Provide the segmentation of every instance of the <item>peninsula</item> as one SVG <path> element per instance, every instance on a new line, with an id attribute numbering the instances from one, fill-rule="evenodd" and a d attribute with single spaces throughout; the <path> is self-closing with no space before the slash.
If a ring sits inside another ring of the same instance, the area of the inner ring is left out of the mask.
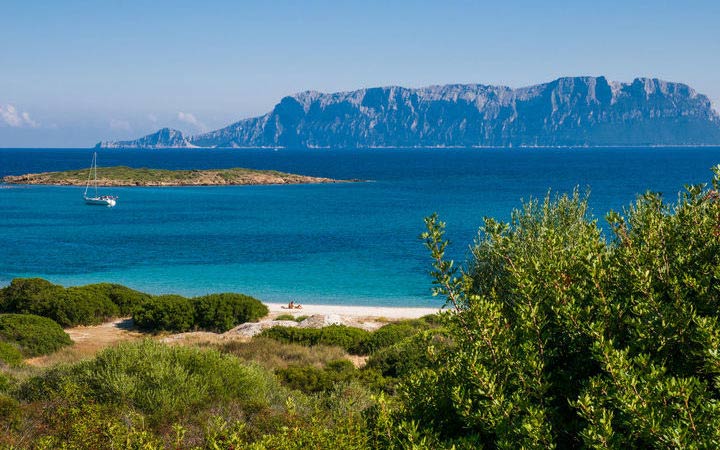
<path id="1" fill-rule="evenodd" d="M 98 184 L 102 186 L 204 186 L 227 185 L 267 185 L 290 184 L 331 183 L 350 182 L 359 180 L 341 180 L 292 174 L 269 170 L 259 170 L 240 168 L 197 170 L 174 170 L 139 168 L 132 168 L 124 166 L 97 168 Z M 55 172 L 49 172 L 9 176 L 5 176 L 1 181 L 11 184 L 53 185 L 83 186 L 87 183 L 88 175 L 88 169 Z"/>

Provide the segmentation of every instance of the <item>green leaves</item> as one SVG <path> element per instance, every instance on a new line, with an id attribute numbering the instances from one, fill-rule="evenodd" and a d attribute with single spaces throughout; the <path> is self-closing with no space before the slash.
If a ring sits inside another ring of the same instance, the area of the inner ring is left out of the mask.
<path id="1" fill-rule="evenodd" d="M 135 322 L 138 327 L 149 330 L 182 332 L 197 329 L 218 332 L 224 332 L 240 324 L 250 321 L 256 321 L 268 313 L 267 307 L 258 300 L 241 294 L 226 293 L 208 295 L 189 299 L 178 295 L 166 295 L 149 297 L 136 308 L 133 317 Z"/>
<path id="2" fill-rule="evenodd" d="M 492 447 L 507 448 L 593 447 L 600 448 L 656 447 L 709 448 L 720 446 L 720 249 L 720 166 L 715 166 L 711 190 L 704 185 L 687 186 L 674 204 L 666 204 L 660 194 L 647 192 L 622 213 L 612 212 L 607 215 L 611 236 L 607 242 L 595 220 L 588 216 L 587 197 L 577 193 L 532 200 L 513 213 L 509 224 L 486 218 L 464 270 L 458 270 L 453 262 L 445 260 L 444 224 L 434 215 L 426 219 L 427 232 L 422 235 L 433 261 L 436 294 L 445 296 L 453 308 L 447 321 L 456 349 L 439 362 L 434 374 L 418 373 L 407 382 L 406 405 L 410 418 L 433 427 L 447 438 L 472 435 Z"/>

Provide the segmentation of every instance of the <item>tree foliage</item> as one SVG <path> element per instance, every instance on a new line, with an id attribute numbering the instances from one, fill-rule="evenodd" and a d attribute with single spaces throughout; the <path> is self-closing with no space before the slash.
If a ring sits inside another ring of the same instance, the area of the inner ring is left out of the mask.
<path id="1" fill-rule="evenodd" d="M 435 429 L 447 438 L 472 437 L 491 447 L 507 448 L 644 447 L 671 448 L 717 448 L 720 444 L 720 192 L 720 167 L 716 167 L 712 185 L 688 186 L 673 205 L 665 203 L 660 194 L 648 192 L 622 213 L 608 213 L 609 237 L 588 214 L 587 198 L 575 193 L 529 202 L 513 213 L 509 224 L 487 218 L 472 249 L 472 258 L 460 269 L 445 259 L 444 225 L 435 215 L 426 220 L 425 242 L 433 257 L 436 293 L 445 296 L 451 309 L 446 321 L 457 349 L 447 354 L 437 369 L 415 373 L 404 387 L 407 416 Z"/>
<path id="2" fill-rule="evenodd" d="M 269 313 L 268 307 L 258 300 L 252 297 L 240 294 L 230 293 L 222 293 L 220 294 L 212 294 L 193 299 L 195 308 L 196 320 L 198 327 L 205 330 L 220 332 L 225 332 L 241 323 L 256 321 Z"/>
<path id="3" fill-rule="evenodd" d="M 40 278 L 16 278 L 11 281 L 10 285 L 0 291 L 0 312 L 28 314 L 34 314 L 53 319 L 63 327 L 98 324 L 118 315 L 130 314 L 140 302 L 151 296 L 117 284 L 104 283 L 65 288 Z"/>
<path id="4" fill-rule="evenodd" d="M 136 325 L 141 328 L 149 330 L 183 332 L 197 329 L 218 332 L 224 332 L 240 324 L 250 321 L 255 321 L 268 314 L 268 308 L 257 299 L 240 294 L 228 293 L 222 293 L 193 298 L 188 298 L 177 295 L 165 295 L 148 298 L 134 309 L 133 317 Z"/>

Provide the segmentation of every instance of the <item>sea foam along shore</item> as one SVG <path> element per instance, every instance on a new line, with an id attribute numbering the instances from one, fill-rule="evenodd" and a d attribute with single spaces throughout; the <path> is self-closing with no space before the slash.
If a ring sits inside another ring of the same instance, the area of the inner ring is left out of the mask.
<path id="1" fill-rule="evenodd" d="M 409 319 L 418 318 L 427 315 L 437 313 L 440 309 L 436 307 L 401 307 L 367 306 L 332 305 L 302 304 L 302 309 L 286 310 L 287 304 L 269 303 L 265 303 L 269 308 L 271 315 L 276 314 L 290 313 L 309 316 L 314 315 L 327 315 L 331 314 L 336 315 L 355 318 L 375 318 L 398 319 Z"/>

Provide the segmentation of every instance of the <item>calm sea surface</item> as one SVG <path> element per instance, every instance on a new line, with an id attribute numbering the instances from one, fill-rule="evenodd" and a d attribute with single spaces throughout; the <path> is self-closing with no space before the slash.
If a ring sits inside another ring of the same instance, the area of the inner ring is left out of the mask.
<path id="1" fill-rule="evenodd" d="M 684 184 L 710 181 L 710 167 L 720 162 L 720 148 L 544 149 L 394 149 L 342 151 L 311 150 L 105 150 L 98 153 L 99 165 L 180 169 L 243 167 L 278 170 L 316 176 L 373 180 L 355 184 L 239 187 L 107 188 L 102 191 L 120 196 L 117 208 L 89 207 L 82 202 L 82 187 L 0 186 L 0 286 L 16 277 L 39 276 L 64 285 L 110 281 L 154 293 L 199 294 L 228 291 L 245 292 L 267 301 L 372 305 L 425 306 L 439 303 L 429 296 L 429 259 L 418 237 L 423 230 L 423 218 L 436 210 L 447 223 L 454 257 L 463 258 L 484 216 L 506 219 L 521 200 L 544 195 L 549 189 L 565 192 L 576 186 L 590 189 L 592 210 L 601 221 L 608 209 L 620 209 L 646 189 L 662 192 L 671 201 Z M 92 149 L 0 149 L 0 175 L 83 168 L 91 163 Z"/>

